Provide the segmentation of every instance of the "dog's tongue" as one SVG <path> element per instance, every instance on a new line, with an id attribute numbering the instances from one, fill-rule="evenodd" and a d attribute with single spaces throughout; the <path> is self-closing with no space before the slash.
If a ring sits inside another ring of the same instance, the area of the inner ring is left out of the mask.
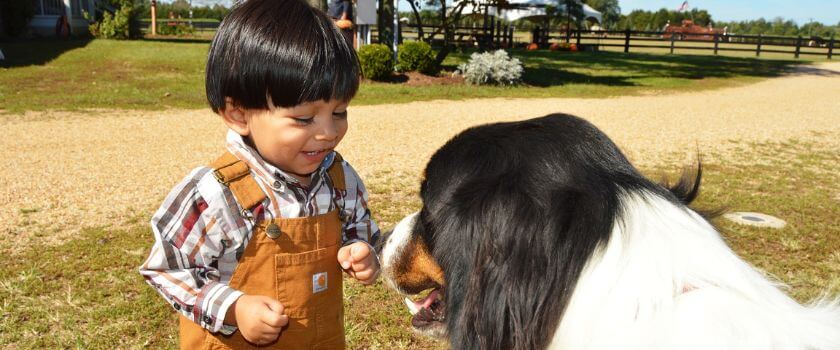
<path id="1" fill-rule="evenodd" d="M 408 298 L 405 298 L 405 302 L 411 313 L 413 315 L 415 314 L 424 308 L 428 308 L 438 299 L 439 291 L 438 289 L 435 289 L 426 296 L 425 298 L 420 301 L 414 301 Z"/>

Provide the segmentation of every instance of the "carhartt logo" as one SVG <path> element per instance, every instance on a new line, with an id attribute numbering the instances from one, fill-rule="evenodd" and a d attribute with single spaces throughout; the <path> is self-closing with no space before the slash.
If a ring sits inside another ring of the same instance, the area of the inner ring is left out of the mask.
<path id="1" fill-rule="evenodd" d="M 328 278 L 327 272 L 320 272 L 322 273 L 317 273 L 312 276 L 313 293 L 318 293 L 324 291 L 328 288 Z"/>

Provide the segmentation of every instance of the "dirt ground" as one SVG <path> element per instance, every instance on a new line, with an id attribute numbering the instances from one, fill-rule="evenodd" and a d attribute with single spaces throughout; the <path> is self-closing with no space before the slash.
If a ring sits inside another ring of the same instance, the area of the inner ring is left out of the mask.
<path id="1" fill-rule="evenodd" d="M 829 63 L 800 70 L 792 75 L 740 87 L 693 93 L 596 99 L 492 99 L 419 102 L 406 104 L 351 107 L 349 132 L 339 149 L 361 174 L 370 188 L 387 188 L 393 181 L 416 183 L 429 156 L 450 137 L 467 127 L 490 122 L 525 119 L 557 112 L 573 114 L 590 120 L 614 140 L 638 166 L 667 165 L 678 167 L 691 162 L 698 150 L 706 163 L 731 156 L 739 147 L 753 142 L 807 140 L 821 148 L 840 150 L 840 63 Z M 84 113 L 50 112 L 0 116 L 0 125 L 6 134 L 0 141 L 0 152 L 6 165 L 0 169 L 0 237 L 4 246 L 33 241 L 47 243 L 63 242 L 85 227 L 119 227 L 145 221 L 173 185 L 193 168 L 211 162 L 223 149 L 224 126 L 210 110 L 172 110 L 160 112 L 107 110 Z"/>

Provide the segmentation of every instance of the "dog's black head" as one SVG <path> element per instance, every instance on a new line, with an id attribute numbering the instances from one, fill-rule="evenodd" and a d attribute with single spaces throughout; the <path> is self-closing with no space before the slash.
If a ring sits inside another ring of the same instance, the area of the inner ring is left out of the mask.
<path id="1" fill-rule="evenodd" d="M 643 178 L 609 139 L 590 123 L 569 115 L 551 115 L 527 121 L 485 125 L 466 130 L 452 139 L 434 154 L 427 166 L 421 187 L 422 209 L 399 224 L 384 247 L 383 260 L 386 275 L 394 287 L 407 295 L 433 289 L 429 297 L 413 306 L 422 310 L 412 323 L 418 328 L 440 332 L 445 323 L 451 343 L 459 349 L 542 349 L 550 342 L 583 267 L 596 247 L 606 243 L 620 209 L 618 197 L 621 192 L 632 189 L 648 190 L 676 201 L 693 198 L 697 189 L 693 186 L 679 197 Z M 443 293 L 443 301 L 437 299 L 437 291 Z"/>

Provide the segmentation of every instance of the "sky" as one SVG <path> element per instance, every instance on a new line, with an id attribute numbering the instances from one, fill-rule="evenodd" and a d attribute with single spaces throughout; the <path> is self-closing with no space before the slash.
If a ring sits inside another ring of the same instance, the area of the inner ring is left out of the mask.
<path id="1" fill-rule="evenodd" d="M 840 0 L 699 0 L 688 0 L 689 8 L 706 9 L 712 16 L 713 20 L 720 21 L 736 21 L 757 19 L 762 17 L 769 20 L 779 17 L 793 20 L 801 25 L 807 23 L 811 20 L 817 21 L 827 25 L 836 25 L 840 20 Z M 623 14 L 628 14 L 635 9 L 639 9 L 656 11 L 662 8 L 676 9 L 682 4 L 684 0 L 619 0 L 619 5 Z M 193 0 L 193 4 L 207 4 L 217 3 L 230 4 L 232 0 Z M 405 0 L 400 0 L 399 11 L 407 11 L 411 8 Z M 173 0 L 162 0 L 170 3 Z"/>
<path id="2" fill-rule="evenodd" d="M 689 8 L 705 9 L 712 15 L 712 19 L 716 21 L 736 21 L 757 19 L 762 17 L 769 20 L 778 17 L 786 19 L 791 19 L 801 25 L 807 23 L 812 19 L 827 25 L 836 25 L 840 20 L 840 0 L 798 0 L 794 1 L 786 0 L 688 0 Z M 684 0 L 619 0 L 619 4 L 622 14 L 629 14 L 633 9 L 652 10 L 658 10 L 664 8 L 675 10 L 682 4 Z"/>

